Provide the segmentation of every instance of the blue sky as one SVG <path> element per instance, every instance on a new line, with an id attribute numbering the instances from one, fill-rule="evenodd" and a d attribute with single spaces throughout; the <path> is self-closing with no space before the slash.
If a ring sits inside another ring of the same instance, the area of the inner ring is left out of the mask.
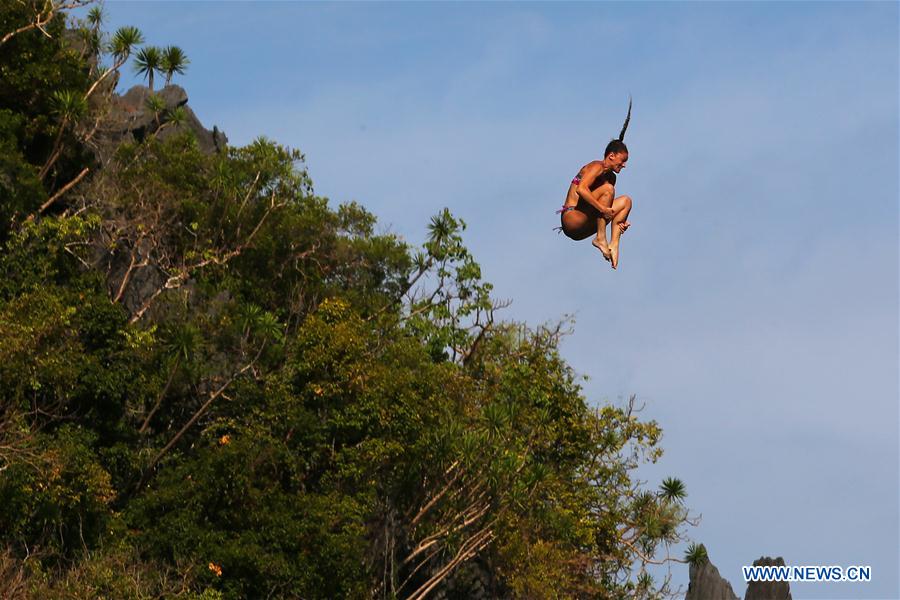
<path id="1" fill-rule="evenodd" d="M 742 597 L 741 566 L 762 555 L 782 555 L 788 564 L 872 565 L 874 581 L 867 584 L 794 584 L 793 598 L 900 598 L 900 509 L 898 261 L 898 3 L 299 3 L 107 2 L 108 28 L 137 24 L 152 45 L 181 45 L 193 62 L 180 79 L 201 122 L 221 128 L 237 146 L 262 134 L 303 151 L 318 194 L 337 202 L 358 200 L 378 216 L 382 227 L 416 243 L 422 240 L 428 217 L 446 205 L 469 224 L 467 239 L 499 297 L 513 300 L 507 317 L 536 324 L 574 314 L 577 326 L 562 348 L 592 402 L 621 402 L 633 393 L 665 430 L 663 460 L 641 472 L 653 484 L 672 473 L 687 482 L 689 507 L 703 519 L 690 535 L 707 546 L 713 561 Z M 568 182 L 621 128 L 630 93 L 635 109 L 626 140 L 632 153 L 616 190 L 634 197 L 633 226 L 623 237 L 620 269 L 613 273 L 588 242 L 575 243 L 552 232 Z M 674 567 L 674 581 L 686 584 L 687 568 Z"/>

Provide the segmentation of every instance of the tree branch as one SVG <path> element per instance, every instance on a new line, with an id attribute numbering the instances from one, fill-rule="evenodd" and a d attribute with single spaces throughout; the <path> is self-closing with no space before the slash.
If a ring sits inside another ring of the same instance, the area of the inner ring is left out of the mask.
<path id="1" fill-rule="evenodd" d="M 407 600 L 422 600 L 438 583 L 444 579 L 460 564 L 472 558 L 492 541 L 494 537 L 493 533 L 487 526 L 475 534 L 462 544 L 456 555 L 453 559 L 417 590 L 410 595 Z"/>
<path id="2" fill-rule="evenodd" d="M 163 389 L 158 396 L 156 401 L 153 407 L 146 417 L 138 432 L 143 435 L 148 428 L 151 420 L 159 408 L 174 379 L 176 373 L 180 362 L 180 355 L 175 357 L 175 362 L 165 385 Z"/>
<path id="3" fill-rule="evenodd" d="M 192 416 L 188 421 L 156 455 L 150 462 L 144 475 L 139 483 L 138 490 L 147 482 L 154 468 L 159 461 L 184 435 L 200 418 L 203 415 L 216 399 L 223 395 L 227 388 L 239 377 L 251 368 L 260 357 L 265 347 L 264 341 L 253 360 L 231 376 L 228 380 L 213 393 L 209 398 Z"/>
<path id="4" fill-rule="evenodd" d="M 135 323 L 141 318 L 160 294 L 165 290 L 180 287 L 194 271 L 201 269 L 212 264 L 223 265 L 242 253 L 252 242 L 271 212 L 284 205 L 275 202 L 274 193 L 270 205 L 260 218 L 253 230 L 244 241 L 232 250 L 217 256 L 215 255 L 188 266 L 177 268 L 176 274 L 170 277 L 165 284 L 154 292 L 129 319 L 129 323 Z"/>
<path id="5" fill-rule="evenodd" d="M 81 7 L 94 1 L 92 0 L 71 0 L 68 2 L 63 2 L 59 4 L 55 4 L 51 1 L 48 8 L 43 8 L 35 14 L 35 20 L 28 24 L 6 34 L 0 39 L 0 47 L 17 35 L 33 29 L 37 29 L 47 37 L 53 38 L 44 28 L 56 15 L 58 11 L 71 9 Z"/>
<path id="6" fill-rule="evenodd" d="M 26 220 L 26 222 L 33 221 L 37 214 L 41 214 L 63 195 L 76 185 L 87 175 L 90 170 L 90 167 L 85 167 L 76 177 L 53 195 L 43 204 L 39 208 L 36 212 L 31 214 Z"/>
<path id="7" fill-rule="evenodd" d="M 448 482 L 444 486 L 416 515 L 409 523 L 414 527 L 421 519 L 445 494 L 460 475 L 461 471 L 456 471 Z M 456 469 L 460 462 L 455 460 L 445 472 L 445 475 Z"/>

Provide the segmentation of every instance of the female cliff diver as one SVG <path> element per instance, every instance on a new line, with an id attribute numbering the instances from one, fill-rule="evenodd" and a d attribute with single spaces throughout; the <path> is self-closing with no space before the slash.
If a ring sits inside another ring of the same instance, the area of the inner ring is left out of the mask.
<path id="1" fill-rule="evenodd" d="M 610 141 L 605 150 L 603 160 L 595 160 L 582 167 L 569 186 L 565 202 L 561 209 L 561 230 L 570 238 L 577 241 L 595 235 L 592 243 L 611 264 L 613 270 L 618 266 L 620 236 L 630 225 L 627 219 L 632 207 L 632 199 L 626 195 L 615 197 L 616 174 L 624 168 L 628 159 L 628 150 L 623 141 L 631 116 L 631 100 L 629 100 L 628 112 L 619 137 Z M 606 225 L 611 224 L 610 230 L 611 240 L 607 242 Z"/>

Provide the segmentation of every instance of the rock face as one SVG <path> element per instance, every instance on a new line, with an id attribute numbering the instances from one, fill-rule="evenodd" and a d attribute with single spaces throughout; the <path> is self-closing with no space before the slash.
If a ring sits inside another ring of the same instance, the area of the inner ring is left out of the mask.
<path id="1" fill-rule="evenodd" d="M 792 600 L 788 582 L 749 582 L 745 595 L 744 600 Z M 762 557 L 753 562 L 753 566 L 783 566 L 786 564 L 781 556 L 774 559 L 767 557 Z"/>
<path id="2" fill-rule="evenodd" d="M 685 600 L 741 600 L 734 592 L 730 583 L 720 576 L 717 568 L 707 560 L 702 560 L 695 564 L 691 564 L 689 572 L 689 585 Z"/>
<path id="3" fill-rule="evenodd" d="M 506 600 L 509 596 L 499 591 L 496 583 L 491 576 L 490 572 L 476 561 L 463 564 L 441 585 L 436 588 L 433 595 L 434 600 Z"/>
<path id="4" fill-rule="evenodd" d="M 227 137 L 215 127 L 210 131 L 205 128 L 187 104 L 188 98 L 186 91 L 178 85 L 169 85 L 154 93 L 163 100 L 165 108 L 158 114 L 148 108 L 147 102 L 151 95 L 150 89 L 145 86 L 139 85 L 133 87 L 123 95 L 113 94 L 110 100 L 109 111 L 100 124 L 96 138 L 95 152 L 100 163 L 106 164 L 119 145 L 125 142 L 141 141 L 146 137 L 155 133 L 162 139 L 189 130 L 193 131 L 197 139 L 201 151 L 210 154 L 223 150 L 227 143 Z M 169 113 L 179 107 L 185 112 L 185 120 L 176 126 L 168 122 Z"/>
<path id="5" fill-rule="evenodd" d="M 106 89 L 97 93 L 96 98 L 109 96 L 108 103 L 91 146 L 101 167 L 105 166 L 121 144 L 141 141 L 149 136 L 156 136 L 161 140 L 188 130 L 192 131 L 202 152 L 209 154 L 224 151 L 227 144 L 227 137 L 215 127 L 210 131 L 204 127 L 191 109 L 187 106 L 188 98 L 186 91 L 178 85 L 169 85 L 153 93 L 145 86 L 134 86 L 123 95 L 112 92 L 116 83 L 116 78 L 110 78 L 108 83 L 104 82 Z M 166 275 L 156 266 L 149 264 L 132 272 L 129 267 L 132 262 L 132 250 L 138 262 L 149 257 L 150 249 L 136 248 L 127 250 L 105 251 L 96 259 L 106 264 L 109 275 L 107 283 L 112 296 L 118 294 L 123 281 L 128 278 L 126 288 L 122 290 L 121 301 L 130 314 L 134 314 L 166 283 Z M 153 94 L 161 98 L 164 108 L 158 113 L 148 107 L 148 100 Z M 176 109 L 184 111 L 184 118 L 177 126 L 169 121 L 169 114 Z"/>
<path id="6" fill-rule="evenodd" d="M 706 558 L 690 566 L 689 575 L 689 585 L 685 600 L 741 600 L 733 591 L 731 584 L 720 575 L 717 568 Z M 792 600 L 788 582 L 750 582 L 745 593 L 744 600 Z M 780 557 L 774 559 L 767 557 L 762 557 L 753 563 L 754 566 L 785 566 L 784 560 Z"/>

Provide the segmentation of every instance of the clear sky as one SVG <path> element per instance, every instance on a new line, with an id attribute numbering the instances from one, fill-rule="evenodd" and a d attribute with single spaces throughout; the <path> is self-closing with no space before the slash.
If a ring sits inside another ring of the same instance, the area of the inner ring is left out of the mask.
<path id="1" fill-rule="evenodd" d="M 238 146 L 262 134 L 303 151 L 317 192 L 337 203 L 356 199 L 377 215 L 383 228 L 418 244 L 429 216 L 446 206 L 468 223 L 467 240 L 499 297 L 514 300 L 506 315 L 535 324 L 575 315 L 575 330 L 562 347 L 592 402 L 621 402 L 633 393 L 665 430 L 663 460 L 642 472 L 653 486 L 669 474 L 686 481 L 689 507 L 703 519 L 691 533 L 742 597 L 741 567 L 762 555 L 783 556 L 788 565 L 872 565 L 873 583 L 793 584 L 793 598 L 899 598 L 900 418 L 898 143 L 898 3 L 715 3 L 268 3 L 107 2 L 108 30 L 130 23 L 141 28 L 150 44 L 182 46 L 193 63 L 177 82 L 188 90 L 190 104 L 208 128 L 217 125 Z M 633 197 L 632 227 L 623 237 L 619 270 L 613 273 L 588 241 L 576 243 L 552 232 L 569 181 L 582 165 L 597 157 L 623 124 L 629 93 L 635 102 L 627 139 L 631 156 L 616 189 Z M 674 581 L 687 584 L 687 567 L 675 566 Z"/>

